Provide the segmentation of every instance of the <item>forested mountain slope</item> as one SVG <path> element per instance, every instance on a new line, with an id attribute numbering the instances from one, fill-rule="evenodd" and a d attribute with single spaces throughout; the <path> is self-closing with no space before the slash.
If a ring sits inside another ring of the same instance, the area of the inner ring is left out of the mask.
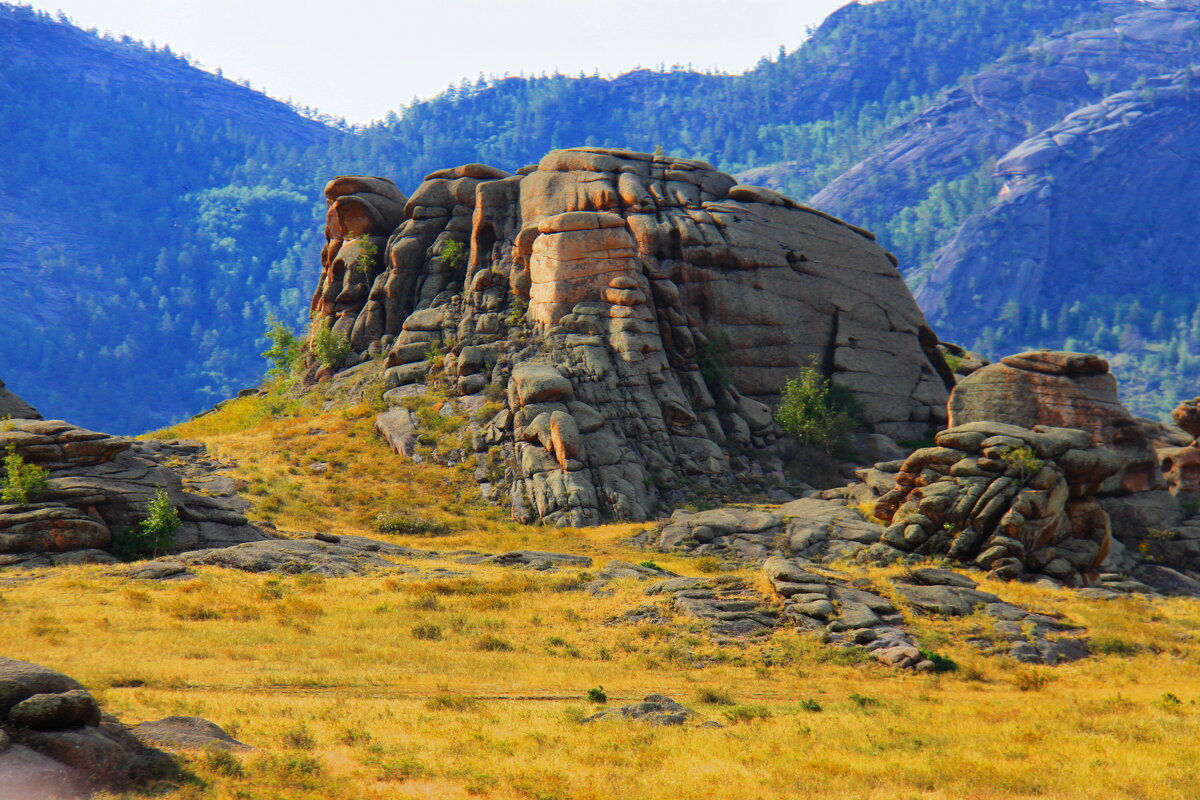
<path id="1" fill-rule="evenodd" d="M 764 60 L 743 75 L 641 70 L 614 78 L 561 76 L 486 78 L 460 84 L 363 129 L 325 126 L 268 97 L 195 68 L 171 52 L 100 37 L 26 8 L 0 4 L 0 267 L 10 308 L 0 332 L 0 372 L 39 408 L 99 428 L 130 433 L 175 421 L 256 380 L 263 367 L 261 336 L 270 314 L 301 327 L 319 264 L 320 188 L 331 174 L 384 174 L 408 192 L 430 171 L 452 163 L 485 162 L 513 171 L 555 147 L 590 145 L 634 147 L 701 159 L 801 198 L 815 194 L 817 205 L 877 231 L 911 278 L 923 274 L 966 217 L 986 209 L 1001 189 L 991 170 L 1007 151 L 1080 107 L 1191 63 L 1194 33 L 1188 21 L 1119 23 L 1130 14 L 1193 15 L 1190 3 L 1144 3 L 1133 0 L 883 0 L 838 10 L 799 49 Z M 1025 326 L 1021 337 L 985 331 L 1014 297 L 991 307 L 932 319 L 963 343 L 1001 350 L 1043 332 Z M 1051 347 L 1073 336 L 1082 347 L 1097 344 L 1074 317 Z M 1053 304 L 1028 291 L 1019 301 L 1032 319 Z M 1163 308 L 1163 328 L 1181 324 L 1178 304 Z M 1152 322 L 1159 309 L 1149 296 L 1140 302 Z M 931 284 L 922 292 L 930 309 L 940 309 Z M 386 103 L 390 89 L 382 79 L 377 90 Z"/>

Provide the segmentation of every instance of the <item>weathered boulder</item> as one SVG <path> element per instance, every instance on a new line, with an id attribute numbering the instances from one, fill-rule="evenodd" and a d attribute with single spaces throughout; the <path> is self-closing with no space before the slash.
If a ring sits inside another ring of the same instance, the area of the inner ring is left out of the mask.
<path id="1" fill-rule="evenodd" d="M 249 750 L 249 746 L 235 739 L 219 726 L 203 718 L 191 716 L 171 716 L 159 720 L 143 722 L 132 727 L 131 731 L 144 745 L 172 750 Z"/>
<path id="2" fill-rule="evenodd" d="M 172 760 L 162 752 L 142 744 L 117 719 L 102 713 L 96 701 L 78 682 L 58 672 L 26 662 L 0 657 L 0 798 L 83 798 L 98 790 L 120 792 L 130 790 L 151 779 L 167 777 L 174 768 Z"/>
<path id="3" fill-rule="evenodd" d="M 0 419 L 41 419 L 41 415 L 31 406 L 5 386 L 4 382 L 0 379 Z"/>
<path id="4" fill-rule="evenodd" d="M 491 495 L 507 498 L 518 520 L 578 526 L 613 519 L 644 520 L 694 487 L 780 479 L 790 445 L 781 439 L 771 414 L 785 382 L 815 358 L 829 376 L 853 390 L 864 406 L 866 422 L 890 437 L 918 438 L 944 421 L 944 400 L 952 379 L 931 333 L 887 254 L 865 232 L 768 191 L 742 186 L 703 162 L 620 150 L 579 148 L 551 152 L 535 168 L 513 175 L 476 164 L 434 173 L 410 196 L 394 230 L 349 224 L 341 206 L 363 189 L 344 178 L 332 186 L 321 282 L 313 300 L 314 317 L 347 336 L 355 353 L 386 353 L 390 386 L 437 386 L 464 395 L 503 399 L 504 409 L 472 430 L 472 444 L 497 474 L 485 482 Z M 357 243 L 390 234 L 373 261 Z"/>
<path id="5" fill-rule="evenodd" d="M 1122 459 L 1113 451 L 1093 443 L 1092 434 L 1076 429 L 1037 426 L 1031 430 L 999 422 L 972 422 L 938 433 L 935 447 L 919 449 L 909 456 L 896 475 L 896 487 L 877 502 L 874 515 L 891 523 L 882 536 L 882 544 L 901 551 L 925 555 L 942 555 L 992 571 L 998 577 L 1013 579 L 1027 572 L 1038 572 L 1072 585 L 1081 585 L 1103 561 L 1111 546 L 1109 517 L 1094 496 L 1107 479 L 1122 468 Z"/>
<path id="6" fill-rule="evenodd" d="M 1177 425 L 1195 439 L 1200 437 L 1200 397 L 1183 402 L 1172 411 L 1172 417 Z"/>
<path id="7" fill-rule="evenodd" d="M 81 429 L 59 420 L 11 419 L 0 432 L 0 451 L 11 445 L 26 462 L 48 469 L 47 487 L 35 490 L 26 503 L 0 504 L 0 566 L 44 566 L 63 563 L 100 563 L 116 560 L 105 552 L 113 547 L 113 530 L 135 526 L 146 516 L 147 506 L 159 488 L 165 490 L 179 512 L 182 523 L 174 538 L 173 551 L 222 546 L 270 538 L 246 519 L 249 502 L 237 496 L 238 482 L 218 473 L 219 465 L 206 458 L 204 446 L 195 441 L 137 441 Z"/>
<path id="8" fill-rule="evenodd" d="M 1042 426 L 1079 429 L 1089 433 L 1095 443 L 1117 450 L 1126 464 L 1103 488 L 1104 492 L 1138 492 L 1163 487 L 1159 466 L 1141 423 L 1119 402 L 1116 379 L 1110 374 L 1108 362 L 1098 356 L 1064 351 L 1031 351 L 1002 358 L 1000 362 L 976 370 L 954 387 L 948 406 L 950 427 L 973 422 L 1000 422 L 1027 428 Z"/>
<path id="9" fill-rule="evenodd" d="M 646 697 L 643 701 L 629 705 L 606 710 L 582 719 L 585 724 L 601 720 L 631 720 L 654 726 L 681 726 L 690 721 L 695 721 L 698 714 L 666 696 L 654 694 Z"/>

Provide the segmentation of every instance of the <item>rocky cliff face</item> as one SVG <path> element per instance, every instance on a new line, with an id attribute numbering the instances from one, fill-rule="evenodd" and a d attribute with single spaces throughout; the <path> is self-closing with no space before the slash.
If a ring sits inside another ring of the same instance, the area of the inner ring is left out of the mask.
<path id="1" fill-rule="evenodd" d="M 579 148 L 554 152 L 514 175 L 475 163 L 434 173 L 409 198 L 382 178 L 342 177 L 329 184 L 324 270 L 312 303 L 315 321 L 347 336 L 355 354 L 347 363 L 386 352 L 390 386 L 442 386 L 480 406 L 488 396 L 503 405 L 475 436 L 475 449 L 489 454 L 518 519 L 577 525 L 609 519 L 646 519 L 659 504 L 659 486 L 722 482 L 741 471 L 780 472 L 787 447 L 780 439 L 770 411 L 785 382 L 810 362 L 853 391 L 864 406 L 866 424 L 897 438 L 918 438 L 942 423 L 950 376 L 932 335 L 888 255 L 868 233 L 768 190 L 742 185 L 703 162 L 618 150 Z"/>
<path id="2" fill-rule="evenodd" d="M 1012 149 L 995 167 L 1004 184 L 999 197 L 984 213 L 968 221 L 940 253 L 930 272 L 919 281 L 916 291 L 924 306 L 946 322 L 951 335 L 963 331 L 962 313 L 980 303 L 994 308 L 1009 299 L 1041 305 L 1060 304 L 1079 294 L 1119 298 L 1146 294 L 1174 272 L 1173 263 L 1198 245 L 1196 227 L 1180 218 L 1181 199 L 1195 197 L 1200 187 L 1191 162 L 1200 137 L 1200 120 L 1195 111 L 1197 96 L 1193 89 L 1200 71 L 1186 70 L 1146 82 L 1144 89 L 1117 93 L 1079 110 Z"/>
<path id="3" fill-rule="evenodd" d="M 1094 26 L 1055 35 L 992 64 L 893 129 L 868 156 L 814 196 L 812 203 L 857 220 L 867 220 L 910 259 L 902 265 L 921 306 L 942 336 L 994 356 L 1036 345 L 1095 351 L 1109 356 L 1126 392 L 1126 402 L 1145 415 L 1164 415 L 1191 390 L 1198 366 L 1177 354 L 1197 345 L 1188 325 L 1200 302 L 1178 264 L 1188 263 L 1198 241 L 1186 209 L 1199 190 L 1191 164 L 1196 142 L 1195 53 L 1200 46 L 1200 6 L 1193 0 L 1098 3 Z"/>

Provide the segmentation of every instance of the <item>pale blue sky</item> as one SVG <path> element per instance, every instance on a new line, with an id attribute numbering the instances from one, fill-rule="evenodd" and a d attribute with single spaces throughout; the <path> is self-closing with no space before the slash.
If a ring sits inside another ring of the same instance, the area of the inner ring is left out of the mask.
<path id="1" fill-rule="evenodd" d="M 205 69 L 222 68 L 226 77 L 248 79 L 254 87 L 357 123 L 372 121 L 418 97 L 428 97 L 467 76 L 550 72 L 618 74 L 640 66 L 685 64 L 740 73 L 782 46 L 792 50 L 804 40 L 806 26 L 813 26 L 849 0 L 606 0 L 602 4 L 557 0 L 365 0 L 304 4 L 289 0 L 31 0 L 44 10 L 66 12 L 77 24 L 171 46 L 174 51 L 190 53 Z"/>

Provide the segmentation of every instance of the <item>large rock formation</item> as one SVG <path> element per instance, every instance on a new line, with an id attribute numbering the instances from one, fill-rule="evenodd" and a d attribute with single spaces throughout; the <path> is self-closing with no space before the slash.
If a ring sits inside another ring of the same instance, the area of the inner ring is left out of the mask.
<path id="1" fill-rule="evenodd" d="M 0 453 L 12 446 L 23 461 L 50 470 L 46 488 L 32 492 L 26 503 L 0 502 L 0 566 L 47 566 L 52 564 L 115 561 L 108 551 L 113 547 L 113 531 L 135 527 L 146 516 L 148 504 L 159 487 L 165 490 L 179 512 L 183 526 L 176 532 L 172 549 L 178 551 L 227 546 L 269 538 L 264 532 L 249 523 L 244 513 L 249 503 L 236 496 L 237 485 L 232 479 L 215 474 L 217 465 L 205 459 L 203 446 L 195 442 L 138 441 L 85 430 L 57 420 L 11 420 L 0 426 Z"/>
<path id="2" fill-rule="evenodd" d="M 1102 487 L 1104 492 L 1142 492 L 1162 488 L 1162 480 L 1158 462 L 1142 424 L 1119 401 L 1116 379 L 1110 374 L 1108 362 L 1095 355 L 1058 351 L 1031 351 L 1002 358 L 999 362 L 974 371 L 954 388 L 948 406 L 950 427 L 975 422 L 998 422 L 1028 428 L 1043 426 L 1080 429 L 1089 433 L 1095 443 L 1111 447 L 1123 457 L 1125 467 Z"/>
<path id="3" fill-rule="evenodd" d="M 389 385 L 440 384 L 482 407 L 484 396 L 503 406 L 475 437 L 475 450 L 485 452 L 519 519 L 585 525 L 607 519 L 645 519 L 653 513 L 663 488 L 727 481 L 737 471 L 779 472 L 784 452 L 770 412 L 785 382 L 810 362 L 856 393 L 874 430 L 899 438 L 918 438 L 943 422 L 947 387 L 952 381 L 933 336 L 886 252 L 867 233 L 768 190 L 741 185 L 703 162 L 618 150 L 581 148 L 557 151 L 513 175 L 477 163 L 433 173 L 408 199 L 386 180 L 341 177 L 330 184 L 324 271 L 313 301 L 314 320 L 349 338 L 352 364 L 371 354 L 387 354 Z"/>

